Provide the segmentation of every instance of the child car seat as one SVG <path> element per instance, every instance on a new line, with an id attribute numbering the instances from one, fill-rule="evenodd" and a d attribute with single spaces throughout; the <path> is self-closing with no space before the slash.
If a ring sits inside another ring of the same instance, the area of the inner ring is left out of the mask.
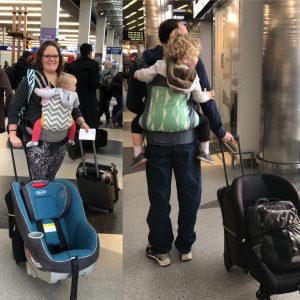
<path id="1" fill-rule="evenodd" d="M 29 181 L 27 184 L 23 185 L 18 182 L 13 182 L 12 187 L 12 195 L 14 206 L 16 222 L 24 242 L 26 259 L 27 257 L 26 267 L 28 275 L 39 278 L 49 283 L 53 283 L 72 275 L 71 299 L 76 299 L 78 275 L 86 275 L 91 271 L 94 263 L 98 258 L 99 254 L 99 240 L 96 232 L 86 219 L 81 199 L 78 190 L 69 180 L 59 179 L 51 182 L 45 181 Z"/>

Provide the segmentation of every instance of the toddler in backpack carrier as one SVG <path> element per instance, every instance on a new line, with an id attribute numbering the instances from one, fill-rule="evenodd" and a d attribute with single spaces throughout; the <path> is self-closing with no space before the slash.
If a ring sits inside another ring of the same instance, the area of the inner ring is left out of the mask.
<path id="1" fill-rule="evenodd" d="M 246 222 L 250 243 L 255 253 L 264 260 L 271 270 L 275 271 L 288 270 L 300 267 L 300 219 L 296 208 L 292 202 L 273 198 L 268 199 L 263 198 L 258 200 L 253 206 L 249 207 L 246 213 Z"/>

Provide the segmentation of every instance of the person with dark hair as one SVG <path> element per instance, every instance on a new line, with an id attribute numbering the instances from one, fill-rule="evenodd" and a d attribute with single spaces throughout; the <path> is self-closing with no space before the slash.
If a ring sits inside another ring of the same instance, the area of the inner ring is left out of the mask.
<path id="1" fill-rule="evenodd" d="M 8 118 L 8 128 L 10 141 L 14 147 L 19 148 L 32 140 L 32 131 L 35 121 L 41 118 L 42 112 L 41 98 L 31 91 L 35 88 L 54 88 L 57 84 L 57 79 L 62 71 L 62 56 L 59 48 L 56 43 L 49 41 L 45 41 L 38 50 L 36 59 L 34 65 L 34 75 L 29 78 L 25 77 L 21 82 L 15 93 L 12 103 L 9 109 Z M 63 161 L 66 151 L 66 144 L 68 140 L 68 129 L 57 131 L 42 129 L 40 140 L 38 146 L 27 148 L 25 152 L 28 161 L 29 169 L 33 180 L 53 180 Z M 87 130 L 89 127 L 85 122 L 79 109 L 73 107 L 72 115 L 78 126 Z M 20 119 L 21 112 L 25 109 L 22 118 L 22 123 L 23 134 L 21 138 L 17 136 L 17 129 Z"/>
<path id="2" fill-rule="evenodd" d="M 31 60 L 32 53 L 30 52 L 31 51 L 25 50 L 19 58 L 17 62 L 10 68 L 6 70 L 8 76 L 13 90 L 16 90 L 20 83 L 22 79 L 26 76 L 27 70 L 33 68 L 33 66 Z"/>
<path id="3" fill-rule="evenodd" d="M 67 72 L 74 75 L 77 80 L 77 91 L 79 98 L 80 105 L 79 107 L 81 111 L 84 118 L 91 128 L 98 128 L 99 124 L 99 119 L 98 106 L 96 92 L 97 89 L 100 88 L 100 83 L 99 70 L 98 63 L 92 59 L 92 46 L 84 42 L 80 47 L 80 52 L 81 56 L 75 61 L 69 64 L 66 71 Z"/>
<path id="4" fill-rule="evenodd" d="M 169 215 L 171 210 L 170 201 L 172 172 L 175 176 L 179 206 L 177 236 L 175 240 L 175 246 L 178 250 L 182 261 L 188 261 L 192 259 L 192 246 L 196 239 L 194 228 L 201 199 L 201 165 L 195 157 L 198 149 L 195 132 L 192 127 L 184 131 L 166 132 L 146 130 L 145 134 L 147 139 L 146 157 L 148 161 L 146 165 L 146 174 L 150 206 L 147 218 L 149 230 L 148 240 L 149 244 L 146 248 L 146 256 L 153 259 L 161 266 L 168 266 L 171 262 L 169 254 L 174 238 L 171 220 Z M 155 64 L 157 60 L 163 59 L 164 51 L 163 46 L 159 45 L 154 48 L 145 51 L 142 56 L 138 57 L 131 71 L 128 86 L 128 90 L 126 102 L 128 109 L 135 113 L 140 114 L 144 111 L 145 104 L 144 99 L 151 102 L 151 97 L 147 98 L 155 88 L 167 87 L 167 80 L 159 75 L 148 85 L 134 78 L 134 72 L 138 69 L 145 68 Z M 211 129 L 223 142 L 233 140 L 232 135 L 223 129 L 221 119 L 214 100 L 210 100 L 200 104 L 210 123 Z M 179 29 L 182 34 L 189 33 L 180 20 L 166 20 L 159 27 L 159 37 L 163 45 L 167 43 L 171 33 L 174 29 Z M 197 63 L 196 68 L 202 90 L 207 87 L 202 82 L 204 74 L 203 69 L 197 68 L 204 65 Z M 138 123 L 139 115 L 132 123 L 132 133 L 144 133 Z M 194 105 L 192 101 L 188 101 L 191 111 Z M 142 149 L 138 149 L 139 154 Z"/>
<path id="5" fill-rule="evenodd" d="M 110 61 L 106 61 L 103 63 L 104 69 L 100 71 L 99 76 L 100 74 L 100 88 L 99 92 L 100 96 L 99 107 L 99 118 L 101 118 L 104 112 L 106 120 L 106 124 L 107 128 L 109 126 L 110 116 L 109 108 L 112 95 L 112 89 L 111 85 L 113 78 L 115 74 L 112 68 L 112 62 Z"/>
<path id="6" fill-rule="evenodd" d="M 123 74 L 122 72 L 118 72 L 113 78 L 111 83 L 112 95 L 116 100 L 117 104 L 113 106 L 112 117 L 112 124 L 113 128 L 120 127 L 122 127 L 123 123 L 123 96 L 122 92 L 123 92 L 122 86 L 123 88 Z"/>
<path id="7" fill-rule="evenodd" d="M 0 70 L 0 133 L 6 132 L 5 127 L 5 119 L 7 116 L 8 112 L 8 108 L 11 102 L 13 96 L 13 92 L 8 78 L 5 71 L 1 69 Z"/>

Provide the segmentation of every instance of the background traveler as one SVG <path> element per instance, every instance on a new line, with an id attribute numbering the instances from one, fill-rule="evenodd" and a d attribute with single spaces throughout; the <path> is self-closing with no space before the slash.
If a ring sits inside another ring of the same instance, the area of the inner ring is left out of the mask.
<path id="1" fill-rule="evenodd" d="M 77 81 L 77 92 L 79 97 L 80 105 L 79 107 L 81 111 L 84 118 L 91 128 L 98 128 L 99 124 L 99 118 L 98 107 L 97 102 L 96 91 L 100 86 L 99 70 L 98 63 L 92 59 L 92 46 L 84 42 L 80 47 L 80 51 L 81 55 L 77 60 L 71 63 L 67 67 L 67 72 L 72 74 L 76 77 Z"/>
<path id="2" fill-rule="evenodd" d="M 100 119 L 102 116 L 104 112 L 106 119 L 106 123 L 107 127 L 109 125 L 110 117 L 109 107 L 111 98 L 112 96 L 112 88 L 111 84 L 114 76 L 115 75 L 112 69 L 112 62 L 108 61 L 104 62 L 104 69 L 100 71 L 100 96 L 99 107 L 99 111 Z"/>
<path id="3" fill-rule="evenodd" d="M 26 76 L 27 72 L 27 70 L 33 68 L 32 61 L 32 53 L 29 51 L 25 50 L 19 58 L 17 62 L 12 67 L 7 69 L 6 71 L 10 81 L 12 89 L 16 90 L 20 83 L 22 79 Z"/>
<path id="4" fill-rule="evenodd" d="M 5 118 L 7 117 L 8 113 L 8 108 L 11 102 L 13 96 L 13 92 L 8 78 L 5 71 L 1 69 L 0 70 L 0 133 L 2 133 L 6 131 L 5 126 Z"/>
<path id="5" fill-rule="evenodd" d="M 118 127 L 122 127 L 123 121 L 123 93 L 122 95 L 123 89 L 123 72 L 119 72 L 113 77 L 111 85 L 112 95 L 116 100 L 117 104 L 113 106 L 112 115 L 112 124 L 113 128 Z"/>

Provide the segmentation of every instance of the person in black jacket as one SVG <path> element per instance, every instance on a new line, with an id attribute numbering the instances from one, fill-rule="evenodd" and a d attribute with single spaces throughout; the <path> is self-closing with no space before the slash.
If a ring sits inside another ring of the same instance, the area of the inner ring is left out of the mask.
<path id="1" fill-rule="evenodd" d="M 8 113 L 8 108 L 11 102 L 13 96 L 13 92 L 8 78 L 4 70 L 0 69 L 0 133 L 6 132 L 5 127 L 5 118 L 7 117 Z"/>
<path id="2" fill-rule="evenodd" d="M 112 94 L 112 98 L 113 96 L 116 100 L 117 104 L 113 106 L 112 116 L 112 120 L 113 128 L 117 127 L 121 127 L 123 122 L 122 114 L 123 112 L 122 93 L 123 76 L 123 72 L 118 72 L 114 77 L 111 84 Z"/>
<path id="3" fill-rule="evenodd" d="M 26 51 L 23 51 L 22 55 L 14 65 L 10 68 L 6 70 L 8 76 L 13 90 L 16 90 L 18 87 L 24 76 L 25 77 L 27 73 L 28 68 L 29 69 L 33 69 L 32 61 L 32 57 L 31 59 L 32 54 L 30 51 L 24 50 Z"/>
<path id="4" fill-rule="evenodd" d="M 79 97 L 80 105 L 79 107 L 85 120 L 91 128 L 98 128 L 99 124 L 99 115 L 97 101 L 96 90 L 100 88 L 100 83 L 99 70 L 98 63 L 92 59 L 92 46 L 86 43 L 83 43 L 80 48 L 81 57 L 75 61 L 69 64 L 66 71 L 72 74 L 76 77 L 77 81 L 77 92 Z"/>
<path id="5" fill-rule="evenodd" d="M 179 204 L 177 236 L 175 240 L 175 246 L 179 252 L 181 261 L 188 261 L 192 259 L 192 246 L 196 239 L 196 234 L 194 230 L 201 198 L 201 165 L 196 159 L 197 144 L 194 129 L 184 131 L 168 133 L 164 132 L 145 131 L 147 142 L 146 156 L 148 160 L 146 167 L 146 174 L 150 206 L 147 218 L 149 229 L 148 240 L 149 244 L 146 248 L 146 255 L 157 262 L 161 266 L 168 266 L 171 262 L 169 255 L 174 239 L 172 224 L 169 216 L 171 211 L 170 200 L 172 174 L 173 172 L 176 180 L 177 194 Z M 129 110 L 137 114 L 141 114 L 145 107 L 144 99 L 151 93 L 153 88 L 158 88 L 167 83 L 158 76 L 157 80 L 148 85 L 135 79 L 133 74 L 138 69 L 154 65 L 156 61 L 163 58 L 164 50 L 163 46 L 159 45 L 154 48 L 145 51 L 142 56 L 138 57 L 130 73 L 126 103 Z M 232 135 L 223 129 L 221 119 L 215 103 L 212 99 L 200 105 L 210 122 L 211 129 L 222 141 L 229 141 L 233 139 Z M 172 31 L 178 28 L 183 35 L 188 31 L 180 20 L 170 19 L 164 21 L 159 28 L 159 38 L 162 44 L 166 44 Z M 204 72 L 199 68 L 204 65 L 199 62 L 196 68 L 202 89 L 207 87 L 201 80 Z M 132 124 L 132 133 L 143 133 L 137 119 Z"/>

